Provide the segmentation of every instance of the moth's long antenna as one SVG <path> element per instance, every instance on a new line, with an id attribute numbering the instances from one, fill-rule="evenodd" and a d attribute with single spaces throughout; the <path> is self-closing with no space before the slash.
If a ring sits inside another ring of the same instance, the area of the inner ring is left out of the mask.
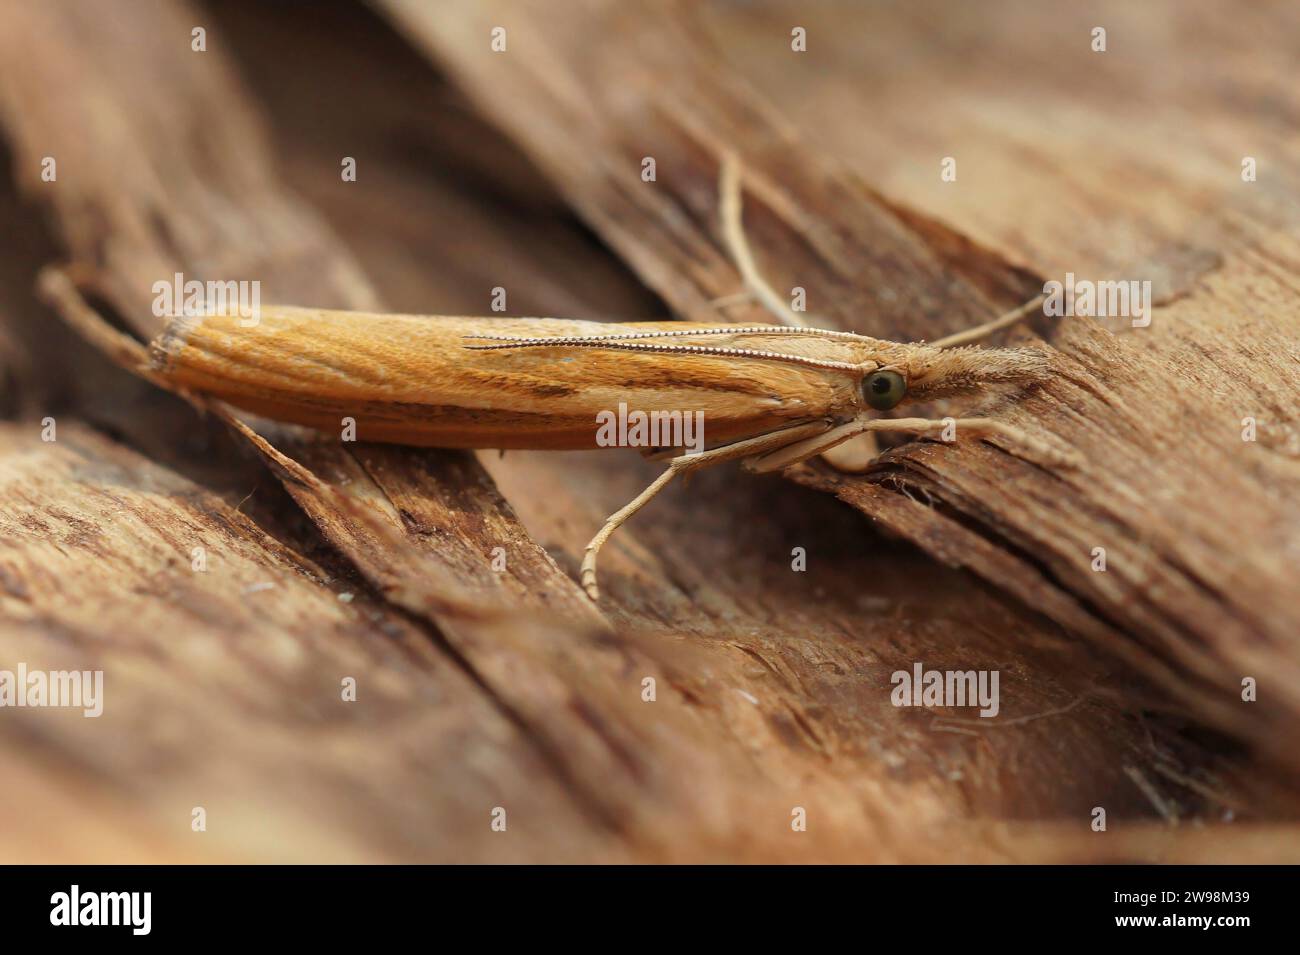
<path id="1" fill-rule="evenodd" d="M 535 347 L 580 347 L 667 354 L 691 354 L 707 356 L 748 358 L 789 363 L 832 370 L 859 371 L 861 366 L 854 363 L 758 350 L 720 346 L 676 345 L 580 338 L 554 338 L 518 339 L 485 345 L 465 345 L 468 350 L 492 350 Z M 478 338 L 483 336 L 465 336 L 469 338 Z"/>
<path id="2" fill-rule="evenodd" d="M 1047 297 L 1041 294 L 1023 305 L 993 320 L 963 331 L 946 336 L 929 343 L 934 347 L 944 349 L 962 346 L 985 338 L 997 331 L 1024 319 L 1041 308 Z"/>
<path id="3" fill-rule="evenodd" d="M 463 336 L 468 339 L 497 341 L 532 342 L 544 341 L 552 344 L 661 338 L 670 338 L 721 335 L 769 335 L 778 336 L 799 335 L 824 338 L 869 341 L 866 337 L 850 332 L 804 327 L 775 326 L 771 325 L 749 326 L 728 325 L 696 329 L 678 329 L 658 331 L 635 331 L 575 336 L 559 336 L 552 338 L 529 336 L 483 334 Z"/>

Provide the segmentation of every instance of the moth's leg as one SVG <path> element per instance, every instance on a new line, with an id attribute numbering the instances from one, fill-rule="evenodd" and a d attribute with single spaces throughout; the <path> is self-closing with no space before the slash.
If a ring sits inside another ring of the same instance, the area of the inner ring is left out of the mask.
<path id="1" fill-rule="evenodd" d="M 783 298 L 775 292 L 758 271 L 743 228 L 742 194 L 739 159 L 729 152 L 723 158 L 720 169 L 719 183 L 721 228 L 725 243 L 748 291 L 783 325 L 802 327 L 808 324 L 803 318 L 793 311 Z"/>
<path id="2" fill-rule="evenodd" d="M 760 474 L 785 469 L 815 456 L 829 452 L 871 430 L 872 421 L 877 419 L 858 418 L 848 423 L 768 451 L 756 454 L 742 463 L 747 472 Z"/>
<path id="3" fill-rule="evenodd" d="M 609 517 L 603 526 L 587 545 L 580 571 L 580 580 L 582 586 L 590 598 L 594 601 L 599 599 L 599 589 L 597 583 L 597 562 L 600 549 L 616 529 L 661 491 L 678 474 L 677 470 L 671 464 L 658 478 L 626 505 Z"/>
<path id="4" fill-rule="evenodd" d="M 684 474 L 728 461 L 764 453 L 827 431 L 831 426 L 827 420 L 790 427 L 695 454 L 684 454 L 673 458 L 664 472 L 635 498 L 609 518 L 587 546 L 580 572 L 581 585 L 593 600 L 600 598 L 597 583 L 597 561 L 600 550 L 615 530 L 645 505 L 679 474 Z"/>
<path id="5" fill-rule="evenodd" d="M 719 182 L 722 229 L 729 251 L 746 285 L 746 292 L 728 299 L 757 300 L 782 324 L 792 326 L 806 326 L 807 322 L 790 308 L 787 304 L 771 287 L 758 270 L 744 231 L 740 165 L 735 155 L 730 153 L 723 157 Z M 843 472 L 860 473 L 880 452 L 873 435 L 863 434 L 858 437 L 828 451 L 826 459 L 831 466 Z"/>
<path id="6" fill-rule="evenodd" d="M 941 348 L 955 347 L 972 343 L 983 339 L 997 331 L 1023 320 L 1040 309 L 1046 299 L 1046 295 L 1039 295 L 1023 305 L 997 318 L 961 332 L 949 335 L 929 343 L 933 346 Z"/>
<path id="7" fill-rule="evenodd" d="M 881 453 L 874 434 L 868 431 L 858 434 L 844 442 L 822 452 L 823 459 L 835 470 L 845 473 L 861 473 L 867 470 L 871 463 Z"/>
<path id="8" fill-rule="evenodd" d="M 956 438 L 964 434 L 987 435 L 995 434 L 1008 439 L 1026 458 L 1049 466 L 1076 467 L 1081 463 L 1077 455 L 1059 449 L 1020 428 L 995 419 L 983 418 L 930 419 L 914 418 L 889 419 L 859 419 L 826 432 L 755 457 L 745 463 L 745 469 L 753 473 L 765 473 L 790 467 L 844 443 L 865 432 L 886 431 L 925 434 L 940 432 L 951 426 Z"/>

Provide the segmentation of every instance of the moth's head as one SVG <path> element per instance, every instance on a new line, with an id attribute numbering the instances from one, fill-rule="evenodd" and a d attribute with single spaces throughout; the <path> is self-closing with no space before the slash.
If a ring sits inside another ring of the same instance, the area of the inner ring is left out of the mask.
<path id="1" fill-rule="evenodd" d="M 876 369 L 865 372 L 861 384 L 863 400 L 870 408 L 888 410 L 904 402 L 927 402 L 932 400 L 1003 393 L 1045 380 L 1050 373 L 1051 363 L 1048 351 L 1038 348 L 983 348 L 978 346 L 944 349 L 923 345 L 901 345 L 894 352 L 880 356 Z"/>

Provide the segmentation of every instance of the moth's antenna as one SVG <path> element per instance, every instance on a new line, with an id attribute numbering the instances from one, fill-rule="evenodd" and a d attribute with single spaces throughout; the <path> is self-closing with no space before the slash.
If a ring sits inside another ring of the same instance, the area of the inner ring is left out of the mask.
<path id="1" fill-rule="evenodd" d="M 860 365 L 853 363 L 759 350 L 721 346 L 675 345 L 582 338 L 539 338 L 533 339 L 521 338 L 487 345 L 465 345 L 468 350 L 492 350 L 535 347 L 580 347 L 667 354 L 691 354 L 707 356 L 749 358 L 789 363 L 832 370 L 859 371 Z M 480 338 L 485 336 L 465 336 L 469 338 Z"/>
<path id="2" fill-rule="evenodd" d="M 946 336 L 929 343 L 933 347 L 944 349 L 962 346 L 985 338 L 997 331 L 1024 319 L 1041 308 L 1046 299 L 1045 295 L 1041 294 L 1023 305 L 997 318 L 966 330 Z"/>
<path id="3" fill-rule="evenodd" d="M 782 336 L 795 335 L 861 341 L 870 340 L 863 336 L 850 332 L 804 327 L 775 326 L 771 325 L 749 326 L 728 325 L 696 329 L 678 329 L 658 331 L 636 331 L 575 336 L 560 336 L 549 338 L 509 335 L 498 335 L 486 334 L 462 336 L 467 339 L 496 341 L 533 342 L 545 341 L 554 344 L 571 344 L 581 342 L 588 342 L 723 335 Z"/>

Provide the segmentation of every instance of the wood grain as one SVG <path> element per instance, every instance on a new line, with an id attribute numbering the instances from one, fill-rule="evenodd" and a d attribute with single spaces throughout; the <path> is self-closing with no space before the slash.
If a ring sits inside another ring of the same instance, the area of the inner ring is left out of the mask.
<path id="1" fill-rule="evenodd" d="M 22 239 L 1 264 L 0 307 L 22 419 L 2 431 L 0 662 L 105 667 L 111 731 L 39 712 L 0 722 L 0 744 L 12 769 L 0 806 L 8 857 L 26 860 L 587 861 L 1294 861 L 1297 802 L 1286 760 L 1251 728 L 1187 697 L 1192 661 L 1242 654 L 1232 626 L 1202 649 L 1176 620 L 1164 640 L 1081 601 L 1060 581 L 1028 574 L 1029 558 L 982 518 L 919 486 L 920 463 L 862 482 L 803 472 L 832 494 L 722 471 L 670 492 L 607 551 L 608 615 L 596 617 L 571 580 L 590 530 L 649 481 L 656 466 L 607 454 L 460 454 L 331 442 L 252 422 L 206 420 L 76 345 L 50 350 L 56 318 L 30 300 L 36 267 L 68 255 L 98 270 L 105 305 L 145 340 L 156 334 L 149 284 L 175 272 L 263 279 L 267 295 L 309 306 L 481 314 L 495 285 L 509 286 L 512 313 L 652 321 L 667 310 L 566 213 L 570 202 L 677 313 L 717 321 L 711 298 L 736 290 L 736 277 L 713 235 L 714 172 L 708 152 L 690 144 L 675 165 L 637 103 L 662 111 L 641 73 L 675 65 L 659 34 L 603 33 L 609 52 L 577 57 L 549 32 L 546 74 L 517 117 L 495 99 L 521 81 L 510 58 L 472 84 L 450 55 L 439 56 L 522 151 L 479 118 L 402 39 L 362 9 L 323 8 L 307 31 L 289 8 L 166 4 L 102 12 L 56 4 L 6 8 L 0 36 L 0 117 L 23 199 L 0 195 Z M 697 86 L 674 111 L 719 113 L 758 162 L 746 213 L 766 269 L 804 277 L 807 237 L 826 259 L 806 282 L 819 312 L 837 288 L 870 317 L 880 277 L 904 296 L 891 319 L 905 324 L 913 304 L 958 324 L 1016 298 L 1032 281 L 954 231 L 882 201 L 850 175 L 831 174 L 776 113 L 705 56 Z M 1001 670 L 1004 718 L 971 724 L 969 711 L 904 710 L 889 703 L 890 674 L 919 660 L 928 666 Z M 655 139 L 663 190 L 607 184 L 610 172 L 648 152 L 627 130 Z M 970 460 L 1004 482 L 993 501 L 1038 490 L 1036 474 L 1006 471 L 1005 454 L 975 449 Z M 877 531 L 833 495 L 848 496 L 944 562 L 972 567 L 974 575 L 946 569 L 908 542 Z M 223 556 L 204 577 L 189 572 L 187 544 L 199 536 Z M 892 453 L 957 475 L 940 447 Z M 1290 651 L 1270 630 L 1252 645 L 1266 667 Z M 40 442 L 39 417 L 56 403 L 61 442 Z M 49 152 L 61 157 L 58 187 L 34 176 Z M 358 703 L 338 699 L 340 673 L 359 673 Z M 209 53 L 188 52 L 191 24 L 209 25 Z M 194 804 L 213 806 L 207 834 L 188 829 Z M 1108 808 L 1111 831 L 1088 831 L 1093 806 Z M 358 182 L 338 179 L 343 155 L 359 157 Z M 695 43 L 702 34 L 673 15 L 667 28 Z M 508 808 L 508 832 L 488 828 L 494 806 Z M 808 832 L 790 830 L 794 806 L 809 811 Z M 566 162 L 548 163 L 536 143 L 554 143 Z M 489 570 L 495 546 L 508 555 L 504 575 Z M 542 89 L 578 105 L 551 112 Z M 793 238 L 772 207 L 808 228 Z M 792 570 L 793 548 L 806 549 L 809 571 Z M 594 123 L 583 96 L 606 95 Z M 487 37 L 467 20 L 467 50 Z M 924 66 L 925 37 L 906 33 Z"/>

